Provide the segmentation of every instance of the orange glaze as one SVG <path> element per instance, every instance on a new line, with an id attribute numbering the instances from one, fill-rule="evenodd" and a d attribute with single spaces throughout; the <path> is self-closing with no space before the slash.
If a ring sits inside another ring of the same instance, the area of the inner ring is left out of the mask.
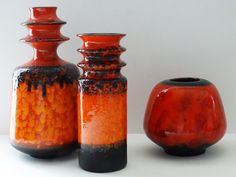
<path id="1" fill-rule="evenodd" d="M 126 105 L 127 99 L 127 95 L 125 91 L 121 93 L 111 94 L 82 94 L 78 93 L 78 141 L 80 144 L 95 145 L 107 145 L 119 142 L 126 139 L 127 133 L 127 122 L 126 118 L 127 110 Z"/>
<path id="2" fill-rule="evenodd" d="M 66 84 L 61 88 L 59 84 L 55 83 L 51 86 L 47 84 L 46 96 L 42 96 L 42 87 L 39 85 L 37 89 L 32 89 L 31 91 L 27 91 L 27 84 L 24 82 L 20 83 L 19 87 L 13 91 L 13 97 L 12 108 L 17 108 L 12 110 L 12 119 L 10 131 L 10 138 L 14 144 L 20 145 L 25 147 L 42 148 L 53 147 L 71 143 L 76 141 L 77 137 L 77 117 L 76 104 L 77 84 L 77 80 L 72 84 Z"/>

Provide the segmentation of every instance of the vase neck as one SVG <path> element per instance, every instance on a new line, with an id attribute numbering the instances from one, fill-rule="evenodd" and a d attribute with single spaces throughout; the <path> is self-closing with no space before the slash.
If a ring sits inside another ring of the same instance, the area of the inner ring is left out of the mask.
<path id="1" fill-rule="evenodd" d="M 103 33 L 100 34 L 98 33 L 85 33 L 87 34 L 82 34 L 78 35 L 82 40 L 83 41 L 83 45 L 78 51 L 83 54 L 84 58 L 89 61 L 104 60 L 110 61 L 108 60 L 119 58 L 119 57 L 123 51 L 124 52 L 125 50 L 126 49 L 119 45 L 121 38 L 125 36 L 124 34 Z"/>
<path id="2" fill-rule="evenodd" d="M 125 51 L 125 48 L 121 47 L 119 43 L 121 39 L 124 35 L 122 34 L 112 34 L 108 33 L 102 34 L 93 33 L 91 34 L 84 34 L 78 35 L 83 41 L 83 46 L 78 50 L 83 56 L 83 60 L 77 65 L 83 69 L 83 73 L 82 77 L 89 78 L 105 79 L 109 78 L 113 79 L 114 78 L 120 77 L 120 68 L 126 65 L 122 60 L 121 62 L 120 57 L 121 53 Z"/>
<path id="3" fill-rule="evenodd" d="M 64 41 L 70 39 L 64 36 L 60 33 L 61 26 L 66 23 L 58 18 L 56 14 L 56 7 L 34 7 L 29 9 L 31 13 L 30 17 L 27 21 L 23 23 L 28 29 L 28 35 L 24 38 L 21 40 L 29 44 L 33 47 L 34 51 L 34 55 L 33 59 L 36 60 L 41 60 L 48 61 L 60 59 L 59 58 L 57 54 L 57 47 Z"/>
<path id="4" fill-rule="evenodd" d="M 34 50 L 33 60 L 55 60 L 59 59 L 59 58 L 57 54 L 57 48 L 59 44 L 58 43 L 54 43 L 46 42 L 44 43 L 33 43 L 31 44 Z"/>

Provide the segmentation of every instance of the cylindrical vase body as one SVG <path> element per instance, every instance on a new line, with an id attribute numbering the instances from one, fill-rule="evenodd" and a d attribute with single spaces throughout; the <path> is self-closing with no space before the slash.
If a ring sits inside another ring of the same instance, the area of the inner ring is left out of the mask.
<path id="1" fill-rule="evenodd" d="M 118 170 L 125 167 L 127 160 L 127 146 L 126 142 L 127 132 L 127 80 L 120 72 L 121 67 L 126 64 L 120 60 L 119 56 L 125 49 L 119 45 L 119 41 L 125 35 L 119 34 L 83 34 L 78 36 L 83 40 L 84 44 L 79 50 L 82 54 L 84 58 L 78 65 L 84 70 L 79 80 L 78 107 L 78 141 L 80 145 L 79 154 L 79 163 L 82 168 L 89 171 L 98 172 L 106 172 Z"/>

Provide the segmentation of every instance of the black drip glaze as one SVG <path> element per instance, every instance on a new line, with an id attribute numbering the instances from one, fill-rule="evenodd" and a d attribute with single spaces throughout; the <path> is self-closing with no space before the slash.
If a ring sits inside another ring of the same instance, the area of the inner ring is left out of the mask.
<path id="1" fill-rule="evenodd" d="M 61 88 L 62 88 L 64 84 L 72 84 L 73 82 L 78 80 L 79 75 L 79 71 L 77 67 L 75 65 L 71 64 L 65 64 L 67 65 L 55 66 L 40 66 L 20 67 L 16 68 L 13 75 L 13 83 L 14 87 L 12 88 L 17 89 L 20 85 L 20 84 L 24 82 L 27 83 L 28 89 L 26 89 L 30 92 L 33 89 L 37 90 L 40 85 L 42 89 L 42 96 L 46 97 L 46 91 L 47 85 L 52 86 L 55 82 L 59 84 Z"/>
<path id="2" fill-rule="evenodd" d="M 211 145 L 208 144 L 203 144 L 205 145 L 202 145 L 198 147 L 194 148 L 190 148 L 186 145 L 172 146 L 168 147 L 170 146 L 164 146 L 163 148 L 166 153 L 171 155 L 178 156 L 193 156 L 200 155 L 204 153 L 205 153 L 206 149 L 207 148 Z"/>
<path id="3" fill-rule="evenodd" d="M 126 78 L 120 78 L 118 79 L 111 79 L 107 80 L 103 79 L 104 80 L 88 79 L 80 79 L 79 81 L 79 85 L 80 89 L 83 93 L 94 94 L 113 94 L 122 93 L 127 91 L 127 82 Z"/>
<path id="4" fill-rule="evenodd" d="M 77 149 L 78 145 L 78 143 L 76 142 L 72 142 L 72 143 L 60 146 L 48 148 L 42 148 L 38 149 L 32 148 L 23 147 L 19 145 L 17 145 L 12 142 L 11 145 L 20 151 L 24 153 L 28 154 L 33 157 L 35 158 L 46 159 L 55 158 L 65 156 L 69 154 L 76 149 Z"/>
<path id="5" fill-rule="evenodd" d="M 177 86 L 206 86 L 211 84 L 212 83 L 207 80 L 199 78 L 193 78 L 189 77 L 191 78 L 185 77 L 187 78 L 176 78 L 162 81 L 161 83 L 163 84 Z"/>
<path id="6" fill-rule="evenodd" d="M 123 61 L 120 60 L 120 54 L 126 50 L 122 47 L 105 47 L 107 48 L 93 49 L 78 49 L 78 51 L 86 55 L 86 60 L 81 61 L 78 66 L 83 69 L 83 73 L 80 78 L 79 81 L 80 88 L 83 93 L 94 94 L 112 94 L 121 93 L 127 91 L 127 79 L 120 74 L 120 69 L 126 65 Z"/>
<path id="7" fill-rule="evenodd" d="M 99 145 L 101 146 L 85 145 L 81 144 L 80 146 L 79 153 L 79 164 L 82 169 L 92 172 L 101 172 L 99 173 L 106 172 L 110 172 L 119 170 L 125 167 L 127 163 L 127 145 L 126 140 L 121 142 L 120 142 L 110 145 Z"/>
<path id="8" fill-rule="evenodd" d="M 122 47 L 105 47 L 107 48 L 95 49 L 78 49 L 79 52 L 83 54 L 85 54 L 87 59 L 93 59 L 89 61 L 101 61 L 105 59 L 105 61 L 110 60 L 110 61 L 114 60 L 113 61 L 118 59 L 119 61 L 119 57 L 120 53 L 124 52 L 126 49 Z"/>

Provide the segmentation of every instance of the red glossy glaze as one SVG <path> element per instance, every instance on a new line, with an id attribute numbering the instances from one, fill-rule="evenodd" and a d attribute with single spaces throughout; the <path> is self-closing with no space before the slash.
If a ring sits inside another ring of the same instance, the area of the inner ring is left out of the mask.
<path id="1" fill-rule="evenodd" d="M 167 80 L 160 83 L 155 86 L 152 91 L 148 102 L 145 115 L 144 126 L 145 131 L 148 137 L 153 141 L 164 148 L 169 147 L 185 147 L 191 149 L 205 148 L 215 143 L 223 137 L 226 129 L 226 121 L 223 106 L 218 92 L 215 86 L 211 83 L 203 79 L 187 78 L 183 78 L 181 79 Z"/>
<path id="2" fill-rule="evenodd" d="M 30 18 L 25 22 L 21 24 L 25 25 L 28 29 L 28 34 L 25 38 L 21 39 L 23 41 L 29 44 L 33 47 L 34 51 L 34 55 L 32 59 L 27 63 L 22 66 L 53 66 L 66 64 L 67 63 L 58 57 L 57 52 L 57 47 L 63 42 L 70 39 L 61 34 L 60 31 L 62 25 L 67 23 L 58 18 L 56 14 L 57 7 L 32 7 L 34 8 L 30 8 L 30 14 L 31 14 Z"/>

